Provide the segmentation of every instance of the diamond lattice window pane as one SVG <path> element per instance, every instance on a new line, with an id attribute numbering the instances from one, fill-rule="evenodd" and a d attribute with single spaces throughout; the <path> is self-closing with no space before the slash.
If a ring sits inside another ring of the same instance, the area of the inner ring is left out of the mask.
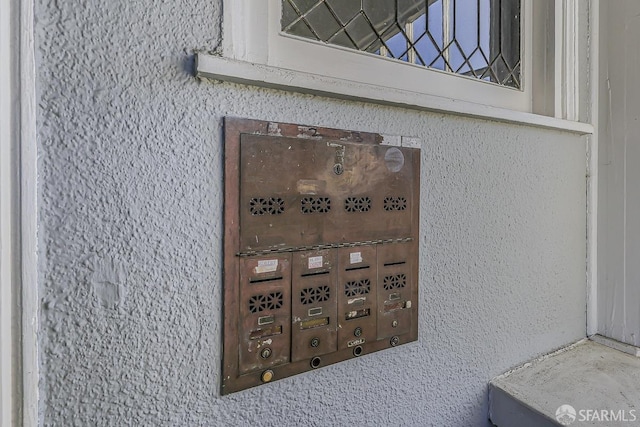
<path id="1" fill-rule="evenodd" d="M 521 88 L 521 59 L 520 0 L 282 0 L 281 24 L 283 32 L 301 37 L 368 52 L 408 62 L 472 77 L 510 87 Z"/>

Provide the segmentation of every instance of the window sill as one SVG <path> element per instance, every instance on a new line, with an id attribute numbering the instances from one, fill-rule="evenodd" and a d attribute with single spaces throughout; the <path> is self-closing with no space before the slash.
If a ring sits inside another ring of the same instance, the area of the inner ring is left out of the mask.
<path id="1" fill-rule="evenodd" d="M 512 123 L 570 132 L 582 135 L 594 133 L 594 127 L 590 124 L 489 106 L 475 103 L 437 96 L 419 94 L 415 92 L 388 88 L 320 75 L 242 61 L 201 53 L 197 55 L 196 65 L 197 77 L 206 78 L 323 96 L 419 110 L 431 111 L 484 119 L 506 123 Z"/>

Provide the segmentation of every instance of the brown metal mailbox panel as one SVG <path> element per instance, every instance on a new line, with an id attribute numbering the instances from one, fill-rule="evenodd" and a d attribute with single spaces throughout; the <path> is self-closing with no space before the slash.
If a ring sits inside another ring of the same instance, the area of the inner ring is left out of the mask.
<path id="1" fill-rule="evenodd" d="M 304 139 L 247 134 L 241 136 L 240 196 L 241 250 L 246 252 L 365 241 L 401 238 L 411 235 L 412 224 L 414 157 L 414 149 L 338 141 L 317 142 Z"/>
<path id="2" fill-rule="evenodd" d="M 292 255 L 293 262 L 292 269 L 292 322 L 291 359 L 294 362 L 337 351 L 337 295 L 336 288 L 337 266 L 335 249 L 299 252 Z"/>
<path id="3" fill-rule="evenodd" d="M 414 301 L 412 301 L 413 271 L 413 262 L 414 258 L 411 253 L 413 245 L 406 243 L 393 243 L 378 246 L 378 254 L 377 261 L 378 265 L 377 294 L 378 321 L 377 338 L 382 339 L 400 335 L 411 332 L 412 312 Z"/>
<path id="4" fill-rule="evenodd" d="M 224 279 L 224 337 L 221 384 L 223 395 L 417 340 L 418 334 L 418 260 L 420 177 L 420 150 L 405 146 L 405 137 L 388 137 L 380 134 L 241 119 L 225 118 Z M 416 143 L 407 138 L 407 145 Z"/>
<path id="5" fill-rule="evenodd" d="M 338 251 L 338 289 L 339 293 L 338 304 L 338 317 L 339 321 L 338 342 L 339 349 L 354 348 L 376 341 L 376 321 L 377 315 L 376 300 L 376 281 L 377 277 L 376 252 L 376 246 L 341 247 Z"/>
<path id="6" fill-rule="evenodd" d="M 291 282 L 291 254 L 275 254 L 268 256 L 241 259 L 240 276 L 240 339 L 239 370 L 241 374 L 289 362 L 291 310 L 290 298 Z"/>

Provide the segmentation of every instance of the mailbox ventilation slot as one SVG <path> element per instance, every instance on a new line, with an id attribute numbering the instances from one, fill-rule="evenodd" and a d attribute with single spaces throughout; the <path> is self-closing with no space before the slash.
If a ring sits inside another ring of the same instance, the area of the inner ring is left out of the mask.
<path id="1" fill-rule="evenodd" d="M 407 279 L 406 274 L 401 273 L 401 274 L 392 275 L 384 277 L 383 286 L 385 290 L 390 290 L 394 289 L 403 288 L 406 286 L 406 281 Z"/>
<path id="2" fill-rule="evenodd" d="M 269 198 L 252 198 L 249 203 L 251 215 L 257 216 L 261 216 L 266 214 L 275 215 L 282 214 L 284 211 L 284 199 L 277 197 L 273 197 Z"/>
<path id="3" fill-rule="evenodd" d="M 365 279 L 361 280 L 355 281 L 350 281 L 345 284 L 345 295 L 348 297 L 353 297 L 363 295 L 370 293 L 371 287 L 371 283 L 369 279 Z"/>
<path id="4" fill-rule="evenodd" d="M 348 212 L 368 212 L 371 208 L 371 197 L 348 197 L 345 201 L 345 210 Z"/>
<path id="5" fill-rule="evenodd" d="M 330 298 L 330 289 L 328 285 L 318 286 L 319 287 L 307 288 L 303 289 L 300 293 L 300 300 L 303 305 L 313 304 L 328 301 Z"/>
<path id="6" fill-rule="evenodd" d="M 267 310 L 274 310 L 278 309 L 282 307 L 284 302 L 283 293 L 281 292 L 274 292 L 272 293 L 252 296 L 249 300 L 249 311 L 252 313 L 256 313 L 261 312 Z"/>
<path id="7" fill-rule="evenodd" d="M 303 197 L 301 200 L 301 211 L 303 214 L 322 213 L 328 213 L 331 209 L 331 202 L 330 198 L 326 197 Z"/>
<path id="8" fill-rule="evenodd" d="M 403 211 L 407 209 L 407 201 L 405 197 L 385 197 L 384 202 L 384 211 Z"/>

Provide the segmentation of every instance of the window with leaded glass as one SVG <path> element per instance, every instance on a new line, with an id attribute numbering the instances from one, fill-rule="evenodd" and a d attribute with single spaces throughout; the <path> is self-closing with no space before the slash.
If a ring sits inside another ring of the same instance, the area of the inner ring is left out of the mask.
<path id="1" fill-rule="evenodd" d="M 518 89 L 522 87 L 520 26 L 521 0 L 282 0 L 281 30 L 287 34 L 383 56 L 418 65 L 471 77 Z"/>

